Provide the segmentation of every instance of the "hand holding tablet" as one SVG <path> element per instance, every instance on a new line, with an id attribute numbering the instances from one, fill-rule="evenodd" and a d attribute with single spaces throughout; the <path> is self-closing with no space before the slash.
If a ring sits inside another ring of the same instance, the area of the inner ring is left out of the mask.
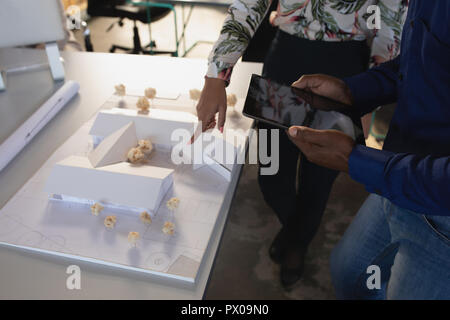
<path id="1" fill-rule="evenodd" d="M 276 127 L 287 130 L 290 126 L 304 126 L 320 130 L 329 129 L 335 129 L 345 133 L 354 139 L 358 138 L 362 126 L 358 115 L 351 105 L 346 104 L 324 97 L 313 92 L 319 90 L 320 88 L 312 86 L 311 81 L 304 81 L 300 84 L 309 90 L 300 89 L 296 86 L 300 83 L 297 81 L 293 86 L 283 85 L 269 79 L 263 78 L 257 75 L 253 75 L 251 81 L 244 107 L 243 114 L 248 117 L 271 124 Z M 350 102 L 350 99 L 346 99 L 345 102 Z M 335 91 L 339 91 L 337 87 Z"/>

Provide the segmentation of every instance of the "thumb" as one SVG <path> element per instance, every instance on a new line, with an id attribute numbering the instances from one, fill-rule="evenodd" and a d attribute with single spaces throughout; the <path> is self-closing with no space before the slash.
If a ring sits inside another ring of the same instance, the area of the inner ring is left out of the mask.
<path id="1" fill-rule="evenodd" d="M 316 130 L 308 127 L 300 126 L 293 126 L 289 128 L 289 135 L 294 138 L 300 138 L 306 142 L 311 143 L 317 144 L 321 144 L 324 137 L 326 133 L 320 130 Z"/>
<path id="2" fill-rule="evenodd" d="M 293 83 L 292 86 L 301 89 L 312 88 L 318 86 L 318 80 L 316 76 L 314 75 L 303 75 L 303 76 Z"/>
<path id="3" fill-rule="evenodd" d="M 296 138 L 299 130 L 298 131 L 299 127 L 297 126 L 291 126 L 288 130 L 289 135 L 294 138 Z"/>

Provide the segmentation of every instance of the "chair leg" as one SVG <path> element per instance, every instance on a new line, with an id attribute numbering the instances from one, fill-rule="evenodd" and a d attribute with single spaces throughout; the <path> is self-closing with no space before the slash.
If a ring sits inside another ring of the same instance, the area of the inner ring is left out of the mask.
<path id="1" fill-rule="evenodd" d="M 85 48 L 87 52 L 92 52 L 94 51 L 90 36 L 91 35 L 85 35 L 84 41 L 85 45 Z"/>
<path id="2" fill-rule="evenodd" d="M 141 44 L 139 33 L 139 31 L 136 24 L 136 21 L 134 21 L 133 34 L 134 32 L 133 40 L 134 44 L 132 53 L 136 54 L 140 54 L 143 50 Z"/>
<path id="3" fill-rule="evenodd" d="M 134 49 L 127 47 L 116 45 L 112 45 L 109 51 L 109 52 L 113 53 L 118 49 L 126 52 L 127 53 L 131 53 L 135 50 Z"/>
<path id="4" fill-rule="evenodd" d="M 112 45 L 109 51 L 112 53 L 116 51 L 117 49 L 127 52 L 125 53 L 140 54 L 169 54 L 174 57 L 178 56 L 177 51 L 162 51 L 158 50 L 158 51 L 153 50 L 156 46 L 156 45 L 155 41 L 152 41 L 147 45 L 143 48 L 141 44 L 138 27 L 137 26 L 136 21 L 134 21 L 133 34 L 133 48 L 129 48 L 117 45 Z M 150 48 L 150 50 L 145 50 L 145 48 Z"/>
<path id="5" fill-rule="evenodd" d="M 145 48 L 149 48 L 152 49 L 157 47 L 156 43 L 153 39 L 150 43 L 145 46 Z"/>
<path id="6" fill-rule="evenodd" d="M 137 26 L 136 21 L 134 21 L 133 34 L 133 48 L 126 47 L 117 45 L 112 45 L 109 51 L 109 52 L 113 53 L 118 49 L 126 52 L 127 53 L 137 54 L 144 53 L 144 51 L 141 45 L 141 44 L 138 27 Z"/>

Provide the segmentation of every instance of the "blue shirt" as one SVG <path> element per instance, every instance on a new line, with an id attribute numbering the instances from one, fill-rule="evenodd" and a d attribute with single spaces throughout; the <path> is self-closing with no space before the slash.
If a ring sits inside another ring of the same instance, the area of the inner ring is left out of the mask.
<path id="1" fill-rule="evenodd" d="M 399 206 L 422 214 L 450 216 L 450 0 L 411 0 L 408 13 L 403 30 L 400 55 L 396 59 L 353 77 L 344 80 L 350 88 L 356 105 L 362 116 L 379 106 L 397 101 L 397 105 L 382 151 L 359 145 L 355 146 L 349 158 L 349 172 L 352 178 L 365 185 L 368 191 L 380 194 Z"/>

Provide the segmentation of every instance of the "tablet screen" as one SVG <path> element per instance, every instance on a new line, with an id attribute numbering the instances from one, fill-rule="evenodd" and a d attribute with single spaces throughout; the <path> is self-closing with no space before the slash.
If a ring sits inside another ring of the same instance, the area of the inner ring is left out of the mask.
<path id="1" fill-rule="evenodd" d="M 282 85 L 268 79 L 253 75 L 251 81 L 243 111 L 245 115 L 261 120 L 265 120 L 270 123 L 286 128 L 292 125 L 302 125 L 308 113 L 312 111 L 310 107 L 306 104 L 304 100 L 294 94 L 291 87 Z"/>
<path id="2" fill-rule="evenodd" d="M 291 86 L 283 85 L 269 79 L 264 78 L 253 74 L 244 106 L 243 114 L 248 117 L 271 124 L 276 127 L 287 130 L 290 126 L 297 125 L 305 126 L 320 130 L 332 129 L 341 131 L 353 138 L 358 143 L 364 145 L 365 143 L 360 117 L 356 109 L 350 106 L 313 93 L 309 91 L 302 90 Z"/>
<path id="3" fill-rule="evenodd" d="M 255 119 L 267 122 L 282 128 L 288 128 L 293 125 L 300 125 L 322 129 L 326 127 L 324 121 L 332 125 L 333 119 L 344 118 L 351 122 L 348 114 L 351 107 L 333 100 L 314 94 L 311 92 L 280 84 L 272 80 L 263 78 L 257 75 L 252 75 L 251 81 L 243 111 L 244 115 L 248 116 Z"/>

